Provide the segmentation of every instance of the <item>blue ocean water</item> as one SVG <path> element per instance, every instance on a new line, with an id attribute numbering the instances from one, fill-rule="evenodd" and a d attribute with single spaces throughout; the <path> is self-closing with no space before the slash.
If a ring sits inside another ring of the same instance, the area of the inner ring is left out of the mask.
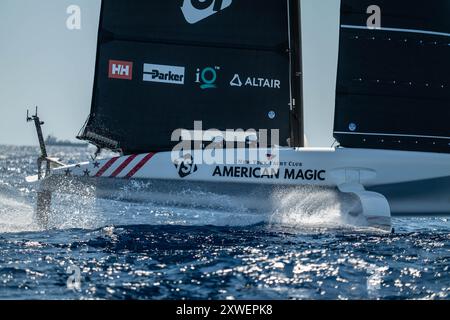
<path id="1" fill-rule="evenodd" d="M 123 201 L 64 195 L 55 198 L 54 213 L 50 218 L 51 230 L 41 230 L 34 217 L 35 187 L 26 183 L 24 177 L 35 173 L 36 148 L 1 146 L 0 151 L 0 299 L 448 299 L 450 295 L 450 223 L 448 217 L 394 218 L 395 234 L 378 233 L 353 226 L 341 217 L 326 193 L 313 195 L 306 206 L 317 208 L 317 203 L 327 203 L 314 214 L 306 214 L 299 208 L 286 208 L 268 217 L 259 217 L 244 211 L 228 211 L 191 207 L 174 207 L 157 204 L 128 203 Z M 81 148 L 51 148 L 50 153 L 67 162 L 87 161 L 91 151 Z M 294 203 L 299 195 L 289 194 L 281 202 Z"/>

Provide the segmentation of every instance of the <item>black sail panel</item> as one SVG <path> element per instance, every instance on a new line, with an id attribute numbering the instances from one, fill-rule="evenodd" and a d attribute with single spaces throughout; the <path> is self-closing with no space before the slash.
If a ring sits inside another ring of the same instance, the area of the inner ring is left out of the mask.
<path id="1" fill-rule="evenodd" d="M 394 149 L 415 151 L 450 152 L 450 1 L 446 0 L 420 1 L 402 0 L 342 0 L 341 5 L 341 18 L 340 41 L 334 137 L 345 147 Z M 370 5 L 377 5 L 381 10 L 381 28 L 372 30 L 367 27 L 367 21 L 370 15 L 366 11 Z"/>
<path id="2" fill-rule="evenodd" d="M 195 121 L 203 121 L 203 129 L 279 129 L 281 144 L 285 144 L 290 137 L 291 74 L 290 35 L 288 1 L 214 0 L 153 1 L 133 0 L 103 0 L 99 36 L 96 71 L 91 115 L 81 137 L 101 147 L 120 149 L 126 154 L 153 151 L 169 150 L 177 143 L 171 141 L 172 131 L 180 128 L 192 130 Z"/>

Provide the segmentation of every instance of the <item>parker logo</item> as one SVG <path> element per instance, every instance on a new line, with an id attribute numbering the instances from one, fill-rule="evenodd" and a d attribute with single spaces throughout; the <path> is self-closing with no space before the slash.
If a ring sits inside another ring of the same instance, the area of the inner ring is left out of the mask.
<path id="1" fill-rule="evenodd" d="M 185 18 L 188 23 L 194 24 L 211 16 L 223 10 L 231 5 L 233 0 L 185 0 L 181 8 Z"/>
<path id="2" fill-rule="evenodd" d="M 162 65 L 150 64 L 144 64 L 144 68 L 143 81 L 152 82 L 166 83 L 171 84 L 183 85 L 185 80 L 185 67 L 173 66 Z"/>
<path id="3" fill-rule="evenodd" d="M 185 157 L 178 160 L 174 163 L 174 164 L 178 171 L 178 173 L 181 178 L 184 178 L 196 172 L 197 172 L 198 168 L 197 165 L 195 165 L 193 157 L 190 155 L 186 155 Z"/>
<path id="4" fill-rule="evenodd" d="M 133 72 L 133 62 L 114 60 L 110 60 L 109 63 L 109 78 L 115 79 L 132 80 Z"/>

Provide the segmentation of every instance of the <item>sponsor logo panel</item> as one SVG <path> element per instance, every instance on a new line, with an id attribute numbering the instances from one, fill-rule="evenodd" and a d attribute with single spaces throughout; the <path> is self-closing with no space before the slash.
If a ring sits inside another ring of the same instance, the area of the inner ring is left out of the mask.
<path id="1" fill-rule="evenodd" d="M 164 65 L 154 64 L 149 64 L 145 63 L 144 68 L 143 81 L 148 82 L 166 83 L 169 84 L 184 85 L 185 81 L 185 67 Z"/>
<path id="2" fill-rule="evenodd" d="M 154 64 L 145 63 L 143 71 L 143 81 L 148 82 L 164 83 L 171 84 L 184 85 L 192 76 L 187 74 L 188 80 L 186 80 L 186 68 L 181 66 L 177 66 Z M 235 73 L 229 84 L 230 87 L 239 88 L 251 88 L 274 89 L 276 90 L 281 89 L 281 81 L 277 79 L 258 77 L 245 77 Z M 202 90 L 217 89 L 218 85 L 217 83 L 220 75 L 221 67 L 219 66 L 210 66 L 202 68 L 196 68 L 194 81 Z M 132 63 L 129 69 L 127 65 L 126 67 L 116 65 L 114 71 L 115 77 L 123 79 L 129 75 L 127 70 L 132 70 Z"/>

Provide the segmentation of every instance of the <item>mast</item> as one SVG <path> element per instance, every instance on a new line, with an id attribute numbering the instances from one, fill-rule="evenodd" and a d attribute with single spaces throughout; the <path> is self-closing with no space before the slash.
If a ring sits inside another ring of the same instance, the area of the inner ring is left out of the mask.
<path id="1" fill-rule="evenodd" d="M 289 16 L 289 28 L 290 38 L 289 42 L 290 52 L 290 76 L 291 94 L 290 117 L 291 141 L 290 147 L 304 147 L 304 126 L 303 103 L 303 70 L 302 47 L 302 30 L 301 25 L 302 21 L 301 16 L 301 0 L 288 0 Z"/>

